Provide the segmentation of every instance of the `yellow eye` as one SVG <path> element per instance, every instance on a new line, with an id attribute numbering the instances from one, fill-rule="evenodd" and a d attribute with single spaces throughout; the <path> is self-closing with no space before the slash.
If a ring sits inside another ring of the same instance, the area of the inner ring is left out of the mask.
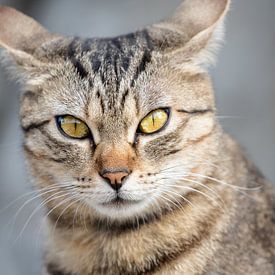
<path id="1" fill-rule="evenodd" d="M 168 120 L 168 111 L 164 109 L 157 109 L 148 114 L 141 122 L 139 126 L 139 130 L 143 133 L 147 134 L 151 134 L 156 132 L 163 128 L 166 123 Z"/>
<path id="2" fill-rule="evenodd" d="M 68 136 L 72 138 L 81 139 L 88 137 L 90 135 L 90 131 L 88 127 L 85 123 L 78 119 L 74 117 L 69 115 L 64 115 L 66 116 L 61 116 L 57 117 L 57 122 L 61 130 Z"/>

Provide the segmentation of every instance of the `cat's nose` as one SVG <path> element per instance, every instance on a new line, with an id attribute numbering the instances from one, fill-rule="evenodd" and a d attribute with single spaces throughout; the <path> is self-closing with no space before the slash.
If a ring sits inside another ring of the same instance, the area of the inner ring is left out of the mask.
<path id="1" fill-rule="evenodd" d="M 102 170 L 100 174 L 108 183 L 114 190 L 118 191 L 122 186 L 125 180 L 129 175 L 130 174 L 129 170 L 124 168 L 108 169 L 107 170 L 106 168 Z"/>

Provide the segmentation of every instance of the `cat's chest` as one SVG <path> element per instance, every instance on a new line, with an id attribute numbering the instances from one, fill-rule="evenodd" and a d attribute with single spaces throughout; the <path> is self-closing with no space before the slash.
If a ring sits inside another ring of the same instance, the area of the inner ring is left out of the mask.
<path id="1" fill-rule="evenodd" d="M 195 243 L 193 248 L 181 247 L 180 240 L 173 247 L 166 245 L 155 246 L 156 239 L 143 237 L 138 235 L 133 239 L 128 237 L 124 239 L 120 238 L 113 238 L 112 241 L 100 240 L 84 244 L 82 243 L 67 243 L 62 244 L 59 242 L 59 246 L 56 250 L 51 248 L 51 256 L 48 262 L 52 267 L 56 263 L 55 270 L 60 272 L 51 274 L 69 275 L 74 274 L 78 275 L 103 274 L 121 274 L 125 275 L 129 274 L 154 274 L 158 275 L 181 274 L 201 274 L 203 269 L 212 253 L 213 252 L 206 248 L 210 245 L 208 240 L 203 240 L 201 244 Z M 69 269 L 72 273 L 67 273 Z M 198 244 L 198 248 L 194 247 Z"/>

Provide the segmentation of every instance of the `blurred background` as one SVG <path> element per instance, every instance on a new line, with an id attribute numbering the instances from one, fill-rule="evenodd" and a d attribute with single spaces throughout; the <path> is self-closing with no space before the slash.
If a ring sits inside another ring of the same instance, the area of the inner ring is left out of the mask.
<path id="1" fill-rule="evenodd" d="M 237 139 L 257 165 L 261 168 L 266 177 L 275 183 L 275 29 L 275 0 L 234 0 L 227 22 L 226 43 L 220 52 L 217 66 L 210 70 L 213 77 L 216 93 L 219 119 L 226 130 Z M 0 275 L 36 275 L 40 274 L 43 241 L 40 230 L 41 215 L 40 211 L 33 212 L 38 205 L 38 199 L 23 205 L 31 196 L 21 198 L 11 205 L 13 200 L 32 190 L 24 162 L 20 145 L 21 134 L 18 122 L 19 97 L 18 86 L 8 80 L 2 67 L 0 70 L 0 268 Z M 82 0 L 77 1 L 69 0 L 16 0 L 0 0 L 0 4 L 14 7 L 33 17 L 50 30 L 67 35 L 90 36 L 104 36 L 117 35 L 131 31 L 169 16 L 181 0 Z"/>

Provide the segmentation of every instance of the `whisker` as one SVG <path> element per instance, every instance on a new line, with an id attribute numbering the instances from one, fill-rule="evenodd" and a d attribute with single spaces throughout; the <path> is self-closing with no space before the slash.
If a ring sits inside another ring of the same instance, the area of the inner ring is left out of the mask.
<path id="1" fill-rule="evenodd" d="M 89 231 L 87 227 L 85 216 L 85 212 L 84 214 L 83 212 L 87 211 L 87 204 L 86 206 L 85 202 L 82 203 L 83 207 L 79 210 L 81 211 L 82 221 L 84 222 L 84 226 L 86 230 L 87 233 Z"/>
<path id="2" fill-rule="evenodd" d="M 36 193 L 40 193 L 42 191 L 56 189 L 54 188 L 59 189 L 54 186 L 59 186 L 60 188 L 60 185 L 59 184 L 55 184 L 53 185 L 39 189 L 33 190 L 24 194 L 23 194 L 16 198 L 5 206 L 5 207 L 0 210 L 0 214 L 1 214 L 14 204 L 18 201 L 22 199 L 23 199 L 23 198 Z M 38 196 L 34 198 L 38 198 L 41 196 Z"/>
<path id="3" fill-rule="evenodd" d="M 36 207 L 29 217 L 21 230 L 19 234 L 15 240 L 15 244 L 22 236 L 24 231 L 28 225 L 32 218 L 37 212 L 39 210 L 45 205 L 51 201 L 62 198 L 63 197 L 68 195 L 65 191 L 59 191 L 61 192 L 64 194 L 57 197 L 55 193 L 54 196 L 50 196 L 50 198 L 48 198 Z"/>
<path id="4" fill-rule="evenodd" d="M 79 203 L 79 204 L 75 211 L 73 219 L 73 233 L 75 230 L 75 219 L 76 219 L 79 208 L 83 206 L 83 204 L 81 203 Z M 81 199 L 78 201 L 81 202 L 82 199 Z"/>
<path id="5" fill-rule="evenodd" d="M 263 186 L 254 187 L 248 188 L 250 187 L 243 187 L 235 185 L 230 184 L 221 180 L 208 176 L 195 173 L 189 173 L 189 175 L 191 175 L 195 176 L 200 177 L 211 180 L 217 183 L 219 183 L 226 186 L 234 188 L 239 190 L 248 191 L 257 191 L 261 189 L 262 187 Z"/>
<path id="6" fill-rule="evenodd" d="M 225 205 L 225 203 L 219 194 L 213 189 L 207 186 L 207 185 L 200 182 L 194 180 L 188 179 L 183 175 L 176 173 L 174 173 L 170 175 L 174 176 L 172 177 L 179 176 L 180 176 L 179 180 L 181 181 L 185 181 L 197 184 L 208 190 L 209 192 L 219 199 L 222 203 L 223 204 Z M 166 179 L 168 178 L 164 178 L 162 179 Z"/>
<path id="7" fill-rule="evenodd" d="M 221 119 L 247 119 L 247 117 L 242 116 L 228 115 L 217 115 L 216 118 Z"/>
<path id="8" fill-rule="evenodd" d="M 55 231 L 55 230 L 60 219 L 67 209 L 69 209 L 69 207 L 70 207 L 74 204 L 78 202 L 78 201 L 82 199 L 79 199 L 79 194 L 75 194 L 74 196 L 70 197 L 70 201 L 71 200 L 73 201 L 67 205 L 62 211 L 59 215 L 57 219 L 51 232 L 52 232 L 53 235 Z M 76 200 L 74 199 L 78 198 L 78 200 Z"/>
<path id="9" fill-rule="evenodd" d="M 64 200 L 63 200 L 59 203 L 49 210 L 48 211 L 44 216 L 41 223 L 40 227 L 38 231 L 38 238 L 42 230 L 43 224 L 47 217 L 57 208 L 61 206 L 72 199 L 70 196 L 69 198 L 68 198 Z"/>
<path id="10" fill-rule="evenodd" d="M 176 208 L 182 211 L 182 206 L 177 200 L 177 203 L 176 203 L 168 198 L 164 196 L 159 194 L 159 197 L 162 198 L 167 201 L 174 205 Z M 168 205 L 169 207 L 169 204 Z M 184 212 L 183 213 L 184 215 Z"/>
<path id="11" fill-rule="evenodd" d="M 42 219 L 37 235 L 37 242 L 38 244 L 38 239 L 41 233 L 43 225 L 46 219 L 56 208 L 60 206 L 68 200 L 68 199 L 68 198 L 64 200 L 66 201 L 62 201 L 52 208 L 46 212 L 46 213 Z M 61 197 L 65 197 L 66 195 L 70 195 L 65 193 L 64 196 L 60 196 L 56 198 L 52 199 L 52 200 L 56 199 L 60 199 Z M 46 204 L 51 201 L 48 201 L 44 203 L 44 205 L 40 205 L 40 209 L 41 208 Z"/>
<path id="12" fill-rule="evenodd" d="M 169 184 L 171 185 L 167 185 L 165 186 L 174 187 L 179 187 L 185 189 L 190 190 L 192 191 L 200 194 L 215 204 L 216 204 L 221 208 L 223 209 L 222 205 L 215 200 L 216 199 L 209 195 L 208 195 L 203 192 L 199 190 L 188 186 L 181 185 Z"/>
<path id="13" fill-rule="evenodd" d="M 165 192 L 169 192 L 170 193 L 178 196 L 188 203 L 194 207 L 196 206 L 189 200 L 182 195 L 177 192 L 171 191 L 173 190 L 165 189 Z"/>
<path id="14" fill-rule="evenodd" d="M 39 194 L 34 197 L 31 198 L 25 202 L 23 204 L 17 211 L 14 216 L 8 224 L 12 223 L 12 228 L 14 227 L 16 220 L 21 211 L 31 202 L 38 198 L 47 194 L 53 192 L 57 190 L 60 190 L 58 189 L 52 189 L 48 190 Z M 52 195 L 49 197 L 56 195 L 56 193 Z M 61 191 L 59 192 L 64 192 L 62 191 Z"/>
<path id="15" fill-rule="evenodd" d="M 215 191 L 211 188 L 207 186 L 207 185 L 197 181 L 184 178 L 183 181 L 185 181 L 197 184 L 201 186 L 206 189 L 214 195 L 221 201 L 223 205 L 226 205 L 224 201 L 220 195 Z"/>

